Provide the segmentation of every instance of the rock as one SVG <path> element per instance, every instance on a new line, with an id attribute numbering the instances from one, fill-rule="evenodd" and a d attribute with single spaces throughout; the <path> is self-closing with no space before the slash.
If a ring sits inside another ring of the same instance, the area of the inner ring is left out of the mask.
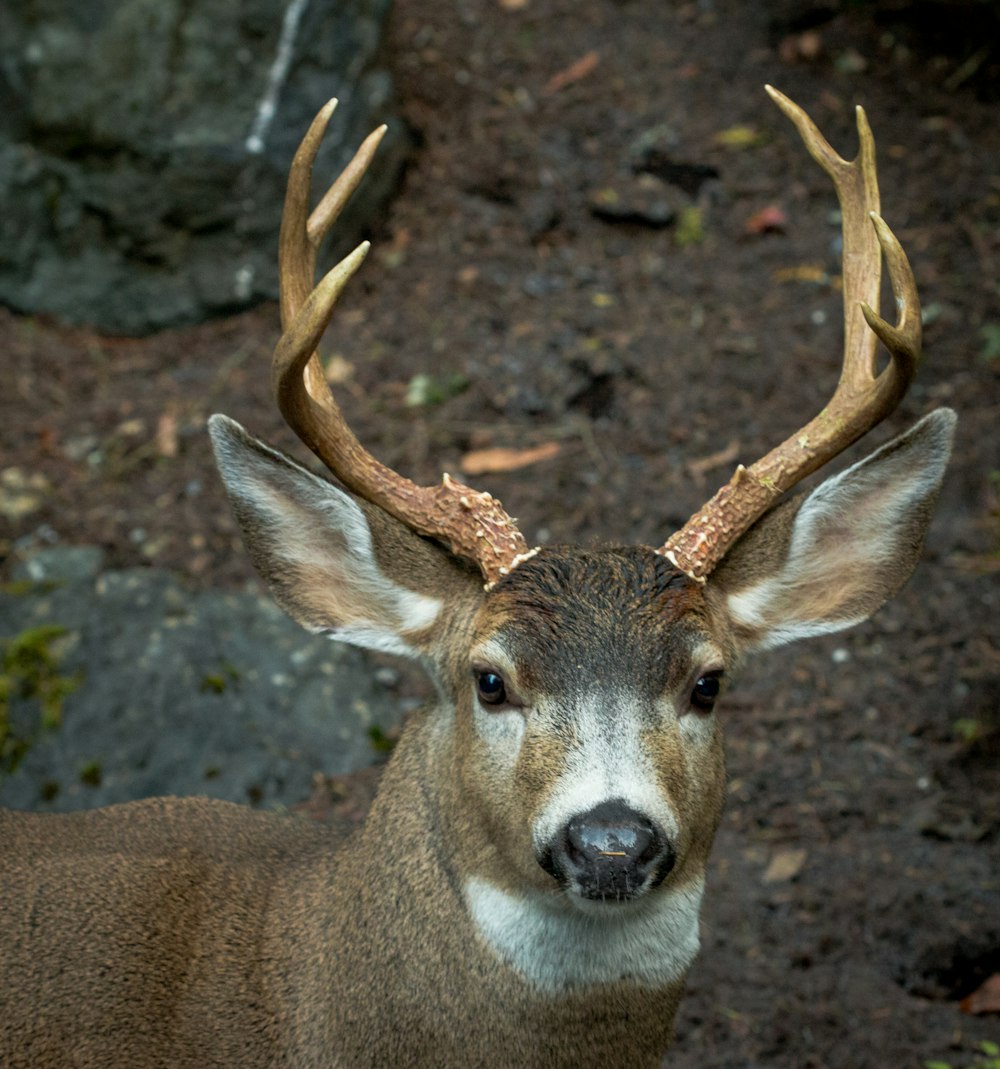
<path id="1" fill-rule="evenodd" d="M 61 546 L 36 554 L 16 567 L 13 576 L 15 583 L 26 581 L 43 585 L 71 582 L 81 582 L 96 578 L 100 571 L 104 560 L 104 553 L 99 547 L 81 546 Z"/>
<path id="2" fill-rule="evenodd" d="M 400 708 L 360 652 L 305 633 L 266 598 L 250 592 L 188 591 L 171 573 L 150 569 L 98 572 L 100 552 L 81 549 L 44 551 L 34 557 L 0 594 L 0 652 L 5 653 L 2 682 L 13 692 L 8 711 L 12 737 L 28 745 L 13 773 L 0 764 L 0 806 L 55 811 L 89 808 L 158 794 L 203 795 L 264 806 L 292 805 L 308 798 L 315 775 L 343 774 L 370 764 L 380 756 L 372 741 L 384 739 L 400 724 Z M 42 728 L 41 678 L 66 685 L 59 725 Z M 12 640 L 31 636 L 44 667 L 31 673 L 8 663 Z"/>
<path id="3" fill-rule="evenodd" d="M 697 197 L 705 183 L 716 181 L 721 177 L 718 169 L 711 165 L 679 159 L 680 139 L 676 132 L 668 126 L 656 126 L 644 132 L 632 142 L 628 154 L 629 167 L 635 173 L 652 175 L 681 190 L 690 197 Z"/>
<path id="4" fill-rule="evenodd" d="M 678 214 L 671 203 L 666 185 L 651 175 L 643 174 L 638 176 L 621 174 L 615 182 L 590 191 L 587 201 L 591 213 L 606 222 L 624 222 L 657 229 L 670 226 Z"/>
<path id="5" fill-rule="evenodd" d="M 0 301 L 22 312 L 45 312 L 114 333 L 136 334 L 237 309 L 276 295 L 276 241 L 288 164 L 299 139 L 320 106 L 333 95 L 341 101 L 316 167 L 317 185 L 332 178 L 367 133 L 387 117 L 392 83 L 376 60 L 389 0 L 345 0 L 337 5 L 308 0 L 254 0 L 236 6 L 174 0 L 105 0 L 81 5 L 70 0 L 27 0 L 0 6 Z M 341 249 L 346 248 L 393 187 L 406 145 L 399 123 L 383 143 L 375 169 L 356 195 L 337 230 Z"/>
<path id="6" fill-rule="evenodd" d="M 611 182 L 591 191 L 588 197 L 588 205 L 592 214 L 607 222 L 639 225 L 657 229 L 663 228 L 673 223 L 678 213 L 677 194 L 664 182 L 650 174 L 621 174 Z"/>

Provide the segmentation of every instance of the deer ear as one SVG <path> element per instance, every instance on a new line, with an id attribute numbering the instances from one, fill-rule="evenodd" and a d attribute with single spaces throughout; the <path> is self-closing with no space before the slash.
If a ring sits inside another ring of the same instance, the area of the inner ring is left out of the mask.
<path id="1" fill-rule="evenodd" d="M 453 592 L 456 583 L 472 587 L 461 567 L 444 550 L 423 540 L 374 506 L 365 505 L 251 436 L 239 424 L 218 414 L 208 421 L 217 463 L 252 561 L 285 611 L 309 630 L 360 646 L 422 659 L 423 647 L 417 636 L 428 631 L 440 617 L 445 595 Z"/>
<path id="2" fill-rule="evenodd" d="M 711 587 L 722 591 L 737 640 L 744 651 L 772 648 L 795 640 L 845 629 L 866 619 L 901 588 L 916 566 L 950 452 L 956 417 L 950 409 L 939 409 L 856 465 L 826 480 L 812 492 L 777 507 L 758 521 L 730 552 L 711 577 Z"/>

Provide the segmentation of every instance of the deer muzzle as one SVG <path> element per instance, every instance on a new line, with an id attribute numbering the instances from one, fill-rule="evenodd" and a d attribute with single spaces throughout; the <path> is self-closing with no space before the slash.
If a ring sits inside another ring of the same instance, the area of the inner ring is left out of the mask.
<path id="1" fill-rule="evenodd" d="M 539 864 L 567 890 L 586 899 L 607 902 L 628 902 L 662 883 L 675 864 L 674 850 L 662 828 L 653 820 L 630 807 L 621 799 L 613 799 L 572 817 L 557 835 L 554 842 L 539 857 Z"/>

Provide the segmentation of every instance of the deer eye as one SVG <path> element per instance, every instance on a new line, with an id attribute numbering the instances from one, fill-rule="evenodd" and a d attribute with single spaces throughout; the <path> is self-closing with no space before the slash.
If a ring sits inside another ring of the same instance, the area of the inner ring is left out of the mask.
<path id="1" fill-rule="evenodd" d="M 711 711 L 719 695 L 721 688 L 721 673 L 707 673 L 699 678 L 695 682 L 691 697 L 692 705 L 704 711 Z"/>
<path id="2" fill-rule="evenodd" d="M 505 703 L 507 699 L 506 687 L 503 679 L 497 672 L 490 670 L 482 670 L 477 673 L 477 690 L 480 701 L 488 705 L 496 706 Z"/>

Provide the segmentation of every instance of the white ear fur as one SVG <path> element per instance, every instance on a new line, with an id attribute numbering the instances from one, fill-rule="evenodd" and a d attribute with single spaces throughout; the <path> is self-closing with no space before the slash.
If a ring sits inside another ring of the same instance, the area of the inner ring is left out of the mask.
<path id="1" fill-rule="evenodd" d="M 730 577 L 727 601 L 732 622 L 750 649 L 768 649 L 802 638 L 846 629 L 867 618 L 903 585 L 917 563 L 931 512 L 949 456 L 956 417 L 953 411 L 943 408 L 922 419 L 915 427 L 842 473 L 828 479 L 805 498 L 795 514 L 784 560 L 768 574 L 757 573 L 749 585 L 742 587 Z M 775 512 L 776 527 L 782 522 Z M 767 515 L 759 523 L 767 525 Z"/>
<path id="2" fill-rule="evenodd" d="M 376 559 L 370 523 L 359 505 L 348 495 L 248 434 L 239 424 L 218 414 L 208 420 L 218 466 L 250 555 L 282 607 L 305 628 L 361 647 L 413 657 L 419 655 L 406 639 L 406 633 L 423 631 L 435 621 L 443 605 L 440 600 L 403 587 L 387 575 Z"/>

